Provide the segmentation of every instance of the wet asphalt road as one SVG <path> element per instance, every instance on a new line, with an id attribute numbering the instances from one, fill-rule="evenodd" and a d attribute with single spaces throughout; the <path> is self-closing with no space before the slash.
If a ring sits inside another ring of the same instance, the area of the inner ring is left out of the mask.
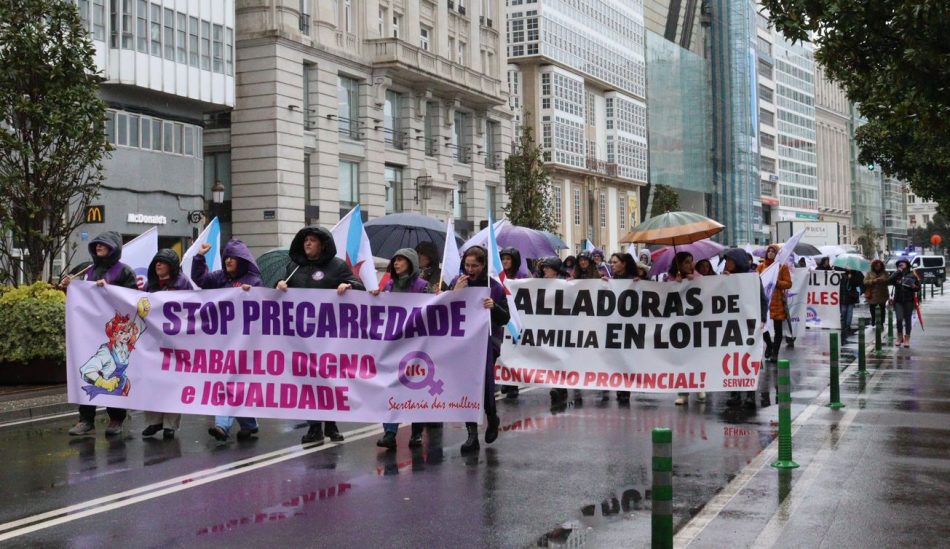
<path id="1" fill-rule="evenodd" d="M 672 395 L 635 395 L 629 407 L 620 405 L 614 396 L 602 403 L 598 392 L 585 392 L 583 402 L 552 410 L 546 389 L 530 389 L 517 400 L 499 402 L 502 425 L 499 440 L 470 458 L 459 454 L 465 427 L 453 424 L 427 432 L 423 449 L 407 449 L 408 427 L 400 429 L 398 451 L 389 453 L 374 446 L 381 431 L 376 425 L 340 424 L 347 441 L 315 448 L 298 446 L 305 425 L 265 419 L 258 439 L 219 444 L 207 435 L 208 418 L 187 416 L 175 440 L 141 439 L 142 414 L 134 413 L 123 438 L 104 439 L 105 416 L 100 413 L 97 437 L 71 438 L 66 433 L 74 417 L 0 428 L 3 497 L 0 507 L 0 547 L 173 547 L 531 547 L 544 546 L 639 547 L 650 544 L 650 431 L 655 427 L 673 428 L 675 473 L 674 520 L 679 529 L 776 437 L 777 406 L 748 410 L 726 409 L 725 394 L 712 394 L 704 404 L 692 397 L 687 407 L 674 406 Z M 793 349 L 781 352 L 793 362 L 793 418 L 826 389 L 828 381 L 827 333 L 810 331 Z M 886 409 L 905 407 L 947 406 L 912 384 L 896 388 L 902 397 L 896 402 L 889 398 L 875 421 L 887 421 Z M 946 449 L 945 430 L 915 432 L 903 435 L 926 453 Z M 852 362 L 854 345 L 843 347 L 842 365 Z M 727 540 L 711 540 L 694 546 L 719 546 Z M 950 324 L 936 328 L 950 333 Z"/>

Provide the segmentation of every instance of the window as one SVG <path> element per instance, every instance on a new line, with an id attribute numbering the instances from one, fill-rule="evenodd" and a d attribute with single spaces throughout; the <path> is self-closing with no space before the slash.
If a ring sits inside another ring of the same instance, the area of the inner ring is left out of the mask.
<path id="1" fill-rule="evenodd" d="M 775 161 L 776 160 L 764 157 L 760 157 L 760 170 L 771 173 L 776 173 L 776 166 Z"/>
<path id="2" fill-rule="evenodd" d="M 386 214 L 403 212 L 403 171 L 402 167 L 386 164 L 384 172 L 384 176 L 386 184 Z"/>
<path id="3" fill-rule="evenodd" d="M 131 50 L 135 48 L 134 37 L 134 30 L 135 26 L 134 15 L 134 4 L 133 0 L 122 0 L 122 17 L 121 15 L 122 48 Z"/>
<path id="4" fill-rule="evenodd" d="M 152 119 L 145 117 L 141 117 L 141 147 L 144 149 L 151 149 L 151 127 Z"/>
<path id="5" fill-rule="evenodd" d="M 183 64 L 187 64 L 187 15 L 182 13 L 177 13 L 176 40 L 177 62 Z"/>
<path id="6" fill-rule="evenodd" d="M 158 4 L 153 3 L 151 6 L 150 31 L 151 51 L 151 55 L 161 57 L 162 53 L 161 43 L 162 21 L 162 7 Z"/>
<path id="7" fill-rule="evenodd" d="M 119 145 L 124 146 L 128 145 L 128 115 L 124 113 L 117 113 L 116 124 L 116 144 Z"/>
<path id="8" fill-rule="evenodd" d="M 394 12 L 392 20 L 392 36 L 398 39 L 400 36 L 400 31 L 402 23 L 402 15 Z"/>
<path id="9" fill-rule="evenodd" d="M 581 225 L 581 194 L 580 189 L 575 188 L 573 191 L 573 217 L 574 225 Z"/>
<path id="10" fill-rule="evenodd" d="M 119 36 L 120 29 L 119 10 L 118 0 L 112 0 L 110 3 L 110 26 L 111 30 L 110 43 L 110 48 L 117 49 L 120 47 Z"/>
<path id="11" fill-rule="evenodd" d="M 189 125 L 184 127 L 184 154 L 190 156 L 194 156 L 195 154 L 194 140 L 196 131 L 196 128 Z"/>
<path id="12" fill-rule="evenodd" d="M 460 64 L 466 64 L 467 58 L 467 51 L 466 42 L 459 40 L 458 43 L 458 58 L 457 62 Z"/>
<path id="13" fill-rule="evenodd" d="M 173 61 L 175 60 L 175 32 L 174 30 L 175 14 L 173 10 L 165 7 L 164 12 L 164 45 L 165 59 Z"/>
<path id="14" fill-rule="evenodd" d="M 930 216 L 929 214 L 925 214 L 922 216 L 923 220 L 923 224 L 925 224 L 925 225 L 930 223 Z"/>
<path id="15" fill-rule="evenodd" d="M 771 112 L 760 108 L 759 114 L 759 118 L 760 124 L 771 126 L 775 127 L 774 114 Z"/>
<path id="16" fill-rule="evenodd" d="M 772 81 L 773 77 L 773 66 L 769 63 L 763 59 L 759 58 L 758 61 L 758 74 Z"/>
<path id="17" fill-rule="evenodd" d="M 226 30 L 225 53 L 225 57 L 226 75 L 231 76 L 233 75 L 233 54 L 234 50 L 233 33 L 233 29 L 229 27 Z"/>
<path id="18" fill-rule="evenodd" d="M 910 225 L 915 225 L 916 223 L 916 216 L 914 215 L 910 215 L 909 217 L 909 221 Z"/>
<path id="19" fill-rule="evenodd" d="M 775 150 L 775 137 L 769 134 L 765 133 L 760 133 L 760 142 L 762 147 L 765 148 Z"/>
<path id="20" fill-rule="evenodd" d="M 467 164 L 471 162 L 471 124 L 472 114 L 456 110 L 454 120 L 454 133 L 456 149 L 456 161 Z"/>
<path id="21" fill-rule="evenodd" d="M 490 121 L 486 121 L 485 143 L 486 165 L 489 169 L 498 169 L 497 154 L 497 146 L 496 144 L 499 137 L 499 126 L 498 122 Z"/>
<path id="22" fill-rule="evenodd" d="M 152 126 L 152 136 L 151 140 L 152 146 L 152 150 L 158 151 L 162 151 L 162 121 L 157 119 L 152 119 L 151 128 Z"/>
<path id="23" fill-rule="evenodd" d="M 553 195 L 554 209 L 555 221 L 558 226 L 562 223 L 562 190 L 561 185 L 557 184 L 553 188 Z"/>
<path id="24" fill-rule="evenodd" d="M 79 0 L 78 5 L 79 15 L 82 27 L 87 31 L 91 33 L 90 8 L 90 0 Z"/>
<path id="25" fill-rule="evenodd" d="M 105 41 L 105 0 L 93 0 L 92 25 L 93 32 L 92 32 L 94 40 Z"/>
<path id="26" fill-rule="evenodd" d="M 213 72 L 224 73 L 223 58 L 223 26 L 216 24 L 213 27 Z"/>
<path id="27" fill-rule="evenodd" d="M 351 0 L 344 0 L 344 27 L 346 32 L 350 33 L 354 32 L 353 28 L 352 5 Z"/>
<path id="28" fill-rule="evenodd" d="M 434 156 L 437 150 L 435 134 L 436 114 L 440 104 L 434 102 L 426 102 L 426 111 L 424 123 L 425 155 L 430 156 Z"/>
<path id="29" fill-rule="evenodd" d="M 354 207 L 359 201 L 359 164 L 355 162 L 341 160 L 339 164 L 339 197 L 341 216 Z"/>
<path id="30" fill-rule="evenodd" d="M 177 154 L 183 154 L 183 140 L 184 142 L 183 134 L 184 126 L 180 123 L 175 123 L 173 128 L 174 142 L 174 152 Z"/>
<path id="31" fill-rule="evenodd" d="M 431 28 L 424 25 L 420 25 L 420 48 L 428 52 L 430 48 L 430 40 Z"/>
<path id="32" fill-rule="evenodd" d="M 201 69 L 206 70 L 211 70 L 211 22 L 202 20 L 201 23 Z"/>
<path id="33" fill-rule="evenodd" d="M 600 226 L 605 229 L 607 225 L 607 202 L 606 193 L 601 192 L 599 198 L 599 206 Z"/>
<path id="34" fill-rule="evenodd" d="M 140 141 L 140 134 L 139 123 L 140 119 L 139 115 L 129 114 L 128 143 L 130 147 L 139 147 Z"/>
<path id="35" fill-rule="evenodd" d="M 358 102 L 359 84 L 357 80 L 341 76 L 338 76 L 338 109 L 339 131 L 352 139 L 359 139 L 358 126 Z"/>
<path id="36" fill-rule="evenodd" d="M 486 212 L 490 217 L 492 219 L 497 219 L 497 196 L 496 187 L 493 185 L 486 185 Z"/>
<path id="37" fill-rule="evenodd" d="M 382 38 L 386 37 L 385 27 L 385 23 L 388 17 L 388 10 L 382 7 L 380 7 L 378 11 L 378 37 Z"/>
<path id="38" fill-rule="evenodd" d="M 404 148 L 404 140 L 401 125 L 402 95 L 392 90 L 387 90 L 384 106 L 384 133 L 385 142 L 395 148 L 400 150 Z"/>
<path id="39" fill-rule="evenodd" d="M 137 50 L 141 53 L 148 53 L 148 4 L 146 0 L 138 0 L 137 5 L 137 24 L 136 28 L 137 36 Z"/>
<path id="40" fill-rule="evenodd" d="M 618 205 L 619 229 L 626 229 L 626 197 L 622 195 L 619 196 Z"/>
<path id="41" fill-rule="evenodd" d="M 315 128 L 317 96 L 317 68 L 315 64 L 305 62 L 303 65 L 303 108 L 304 128 L 310 130 Z"/>
<path id="42" fill-rule="evenodd" d="M 189 17 L 189 65 L 196 68 L 199 67 L 199 20 L 195 17 Z"/>
<path id="43" fill-rule="evenodd" d="M 107 111 L 106 116 L 105 122 L 106 128 L 106 138 L 108 143 L 114 144 L 116 140 L 115 137 L 115 111 Z"/>
<path id="44" fill-rule="evenodd" d="M 303 33 L 309 35 L 310 31 L 311 10 L 310 7 L 311 0 L 300 0 L 299 5 L 299 30 Z"/>
<path id="45" fill-rule="evenodd" d="M 773 91 L 769 88 L 765 86 L 760 84 L 758 87 L 758 91 L 759 97 L 762 101 L 769 103 L 774 103 L 774 96 Z"/>
<path id="46" fill-rule="evenodd" d="M 303 158 L 303 172 L 304 216 L 305 216 L 304 223 L 309 226 L 317 221 L 310 216 L 310 215 L 313 210 L 311 208 L 312 204 L 311 183 L 311 155 L 308 153 L 304 153 Z"/>

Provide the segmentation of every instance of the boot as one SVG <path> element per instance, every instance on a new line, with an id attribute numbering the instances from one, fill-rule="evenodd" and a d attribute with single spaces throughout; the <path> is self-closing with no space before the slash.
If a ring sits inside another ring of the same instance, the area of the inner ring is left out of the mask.
<path id="1" fill-rule="evenodd" d="M 756 409 L 755 393 L 754 391 L 750 391 L 746 393 L 744 404 L 743 403 L 744 408 L 752 410 Z"/>
<path id="2" fill-rule="evenodd" d="M 163 439 L 168 440 L 174 439 L 175 437 L 175 430 L 170 428 L 164 428 L 163 431 Z"/>
<path id="3" fill-rule="evenodd" d="M 337 426 L 336 422 L 327 421 L 325 431 L 326 436 L 333 442 L 340 442 L 344 441 L 344 437 L 340 432 Z"/>
<path id="4" fill-rule="evenodd" d="M 216 426 L 209 427 L 208 431 L 209 435 L 217 440 L 222 442 L 228 440 L 228 432 L 220 426 Z"/>
<path id="5" fill-rule="evenodd" d="M 461 452 L 464 454 L 477 452 L 480 446 L 478 439 L 478 427 L 476 423 L 466 423 L 466 427 L 468 435 L 466 440 L 461 447 Z"/>
<path id="6" fill-rule="evenodd" d="M 619 403 L 624 403 L 628 404 L 630 401 L 631 393 L 626 391 L 617 391 L 617 399 Z"/>
<path id="7" fill-rule="evenodd" d="M 395 432 L 386 431 L 383 436 L 376 442 L 376 446 L 379 447 L 386 448 L 390 450 L 395 450 L 397 445 Z"/>
<path id="8" fill-rule="evenodd" d="M 904 336 L 903 341 L 903 347 L 905 348 L 909 348 L 910 346 L 910 336 L 909 334 Z"/>
<path id="9" fill-rule="evenodd" d="M 409 448 L 417 448 L 422 446 L 422 435 L 425 425 L 426 424 L 420 423 L 413 423 L 411 426 L 411 435 L 408 444 Z"/>
<path id="10" fill-rule="evenodd" d="M 898 334 L 895 339 L 895 347 L 901 347 L 903 342 L 903 338 L 904 337 L 899 334 Z"/>
<path id="11" fill-rule="evenodd" d="M 567 400 L 568 396 L 568 389 L 554 388 L 549 391 L 552 404 Z"/>
<path id="12" fill-rule="evenodd" d="M 323 423 L 319 422 L 314 422 L 309 425 L 308 432 L 302 437 L 301 442 L 303 444 L 315 443 L 315 445 L 320 445 L 324 443 Z"/>
<path id="13" fill-rule="evenodd" d="M 770 394 L 769 392 L 764 392 L 760 394 L 760 406 L 764 408 L 765 407 L 767 407 L 771 405 Z"/>
<path id="14" fill-rule="evenodd" d="M 518 398 L 519 394 L 519 387 L 517 386 L 510 386 L 506 396 L 506 399 L 513 400 Z"/>
<path id="15" fill-rule="evenodd" d="M 606 390 L 602 390 L 601 393 L 601 401 L 604 402 L 609 401 L 610 396 L 610 392 Z"/>
<path id="16" fill-rule="evenodd" d="M 741 403 L 741 393 L 734 391 L 730 392 L 730 396 L 726 403 L 727 407 L 738 407 Z"/>
<path id="17" fill-rule="evenodd" d="M 491 444 L 497 439 L 498 435 L 498 430 L 500 423 L 500 419 L 495 413 L 494 415 L 488 416 L 487 427 L 485 435 L 485 440 L 486 444 Z"/>

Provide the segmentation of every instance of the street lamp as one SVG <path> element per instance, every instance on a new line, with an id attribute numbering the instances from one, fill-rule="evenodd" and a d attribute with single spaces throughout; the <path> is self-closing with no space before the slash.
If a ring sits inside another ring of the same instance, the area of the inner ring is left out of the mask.
<path id="1" fill-rule="evenodd" d="M 220 217 L 220 208 L 224 201 L 224 196 L 226 188 L 221 181 L 216 180 L 211 189 L 212 199 L 210 208 L 207 212 L 203 210 L 194 210 L 188 212 L 188 219 L 190 223 L 198 224 L 203 220 L 209 221 L 216 217 Z"/>
<path id="2" fill-rule="evenodd" d="M 226 188 L 220 180 L 216 181 L 211 190 L 212 192 L 212 201 L 215 206 L 220 206 L 224 201 L 224 196 Z"/>

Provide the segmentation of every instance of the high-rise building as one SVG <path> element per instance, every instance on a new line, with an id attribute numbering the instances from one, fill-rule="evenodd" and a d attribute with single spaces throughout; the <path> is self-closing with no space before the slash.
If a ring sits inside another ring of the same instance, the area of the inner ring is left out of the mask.
<path id="1" fill-rule="evenodd" d="M 883 176 L 882 205 L 884 229 L 885 250 L 891 252 L 902 250 L 908 246 L 908 239 L 907 194 L 910 187 L 903 181 Z"/>
<path id="2" fill-rule="evenodd" d="M 107 105 L 106 134 L 115 149 L 104 163 L 106 179 L 95 205 L 100 207 L 90 211 L 86 223 L 73 235 L 72 242 L 78 245 L 82 257 L 87 243 L 97 233 L 109 229 L 120 233 L 127 241 L 152 226 L 159 226 L 159 246 L 175 248 L 179 253 L 207 217 L 212 197 L 209 185 L 203 185 L 204 120 L 207 114 L 229 109 L 235 104 L 234 1 L 204 2 L 184 2 L 172 0 L 117 0 L 109 3 L 100 1 L 78 1 L 80 18 L 93 39 L 96 66 L 104 76 L 100 94 Z"/>
<path id="3" fill-rule="evenodd" d="M 850 104 L 844 91 L 836 84 L 825 77 L 823 69 L 816 65 L 815 72 L 815 90 L 816 136 L 818 179 L 818 198 L 819 220 L 826 222 L 836 222 L 839 227 L 839 237 L 842 244 L 851 244 L 853 239 L 852 214 L 850 144 L 852 137 L 851 131 Z"/>
<path id="4" fill-rule="evenodd" d="M 879 167 L 874 165 L 869 166 L 861 164 L 858 159 L 860 149 L 852 138 L 851 144 L 852 210 L 852 243 L 857 244 L 859 239 L 865 236 L 874 235 L 882 240 L 876 245 L 880 248 L 883 244 L 884 227 L 883 206 L 883 178 Z M 851 110 L 851 120 L 852 128 L 856 129 L 867 122 L 860 115 L 856 106 L 852 103 Z"/>
<path id="5" fill-rule="evenodd" d="M 257 252 L 288 244 L 303 224 L 331 226 L 358 202 L 369 219 L 393 212 L 419 212 L 440 218 L 455 216 L 457 232 L 468 235 L 490 214 L 499 217 L 504 206 L 503 157 L 511 141 L 511 116 L 502 79 L 505 53 L 504 8 L 501 0 L 465 1 L 334 0 L 329 2 L 270 0 L 244 4 L 237 11 L 237 102 L 229 123 L 233 203 L 233 230 Z"/>
<path id="6" fill-rule="evenodd" d="M 702 12 L 703 0 L 643 0 L 643 17 L 646 30 L 659 36 L 669 42 L 703 57 L 705 48 L 705 32 L 703 25 L 709 25 L 709 20 L 704 21 L 704 16 Z"/>
<path id="7" fill-rule="evenodd" d="M 757 229 L 769 241 L 774 240 L 774 222 L 779 220 L 779 158 L 777 148 L 777 139 L 776 81 L 773 43 L 781 39 L 768 27 L 768 21 L 764 13 L 755 11 L 755 28 L 756 74 L 757 82 L 756 93 L 758 106 L 757 117 L 758 124 L 760 201 L 762 209 L 761 226 Z"/>
<path id="8" fill-rule="evenodd" d="M 641 190 L 647 181 L 647 122 L 643 16 L 641 3 L 616 0 L 530 0 L 509 0 L 507 11 L 509 82 L 513 105 L 518 109 L 516 124 L 530 126 L 543 149 L 554 184 L 554 207 L 560 233 L 576 250 L 585 239 L 611 250 L 619 248 L 619 240 L 632 225 L 639 222 L 642 201 Z"/>

